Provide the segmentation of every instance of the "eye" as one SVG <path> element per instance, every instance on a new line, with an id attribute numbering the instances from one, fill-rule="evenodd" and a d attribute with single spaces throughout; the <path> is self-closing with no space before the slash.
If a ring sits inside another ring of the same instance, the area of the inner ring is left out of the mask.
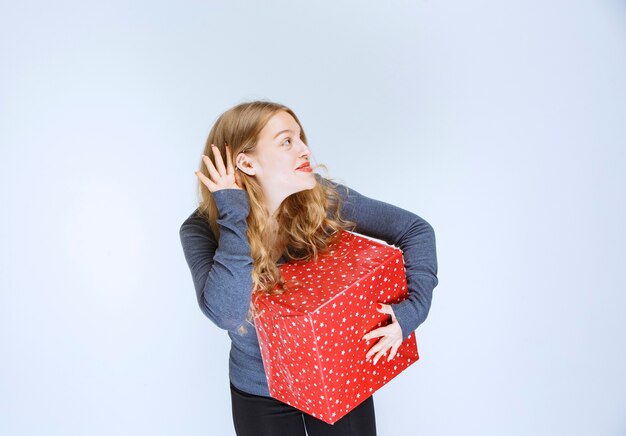
<path id="1" fill-rule="evenodd" d="M 288 140 L 291 144 L 291 138 L 288 137 L 284 142 L 283 140 L 283 144 L 285 144 Z"/>

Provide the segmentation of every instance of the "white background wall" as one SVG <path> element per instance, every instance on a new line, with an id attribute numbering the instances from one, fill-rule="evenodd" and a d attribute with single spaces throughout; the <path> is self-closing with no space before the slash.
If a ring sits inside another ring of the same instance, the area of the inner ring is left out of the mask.
<path id="1" fill-rule="evenodd" d="M 625 435 L 626 428 L 624 228 L 625 214 L 626 5 L 619 1 L 420 1 L 412 2 L 183 2 L 2 2 L 0 8 L 0 238 L 0 435 L 233 435 L 228 384 L 228 336 L 200 313 L 178 236 L 179 225 L 196 208 L 195 174 L 208 130 L 221 112 L 242 101 L 265 98 L 292 106 L 302 121 L 316 160 L 360 193 L 409 209 L 429 221 L 436 231 L 440 281 L 428 320 L 416 331 L 422 359 L 374 395 L 379 435 Z"/>

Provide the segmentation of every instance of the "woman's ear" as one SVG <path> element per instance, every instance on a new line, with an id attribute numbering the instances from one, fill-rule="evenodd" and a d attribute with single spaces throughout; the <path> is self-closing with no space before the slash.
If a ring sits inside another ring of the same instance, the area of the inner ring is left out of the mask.
<path id="1" fill-rule="evenodd" d="M 242 152 L 237 155 L 236 160 L 236 167 L 241 171 L 253 177 L 256 173 L 254 167 L 247 156 Z"/>

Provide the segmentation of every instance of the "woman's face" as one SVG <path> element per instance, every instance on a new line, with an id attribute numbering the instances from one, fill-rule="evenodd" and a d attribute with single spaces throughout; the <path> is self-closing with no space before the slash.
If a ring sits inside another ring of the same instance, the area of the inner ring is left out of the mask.
<path id="1" fill-rule="evenodd" d="M 316 178 L 310 168 L 304 170 L 295 168 L 309 161 L 310 151 L 308 147 L 300 138 L 300 126 L 290 114 L 281 110 L 272 116 L 260 133 L 255 152 L 251 154 L 240 153 L 237 157 L 236 163 L 240 169 L 250 175 L 255 177 L 260 185 L 269 204 L 266 205 L 271 216 L 275 212 L 285 198 L 294 193 L 304 190 L 312 189 L 317 183 Z"/>

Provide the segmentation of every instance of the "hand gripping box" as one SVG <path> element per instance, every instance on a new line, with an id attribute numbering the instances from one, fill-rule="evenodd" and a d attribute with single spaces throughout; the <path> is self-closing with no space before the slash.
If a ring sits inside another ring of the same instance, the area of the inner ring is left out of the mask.
<path id="1" fill-rule="evenodd" d="M 366 353 L 380 338 L 365 341 L 361 339 L 367 332 L 390 323 L 389 315 L 376 311 L 376 303 L 392 304 L 404 300 L 408 295 L 402 250 L 344 230 L 329 252 L 310 262 L 294 261 L 280 265 L 284 280 L 300 282 L 282 295 L 253 292 L 253 303 L 261 312 L 255 321 L 265 371 L 271 396 L 330 424 L 334 423 L 419 359 L 415 331 L 402 343 L 393 359 L 387 363 L 390 349 L 373 365 L 373 359 L 365 360 Z"/>

